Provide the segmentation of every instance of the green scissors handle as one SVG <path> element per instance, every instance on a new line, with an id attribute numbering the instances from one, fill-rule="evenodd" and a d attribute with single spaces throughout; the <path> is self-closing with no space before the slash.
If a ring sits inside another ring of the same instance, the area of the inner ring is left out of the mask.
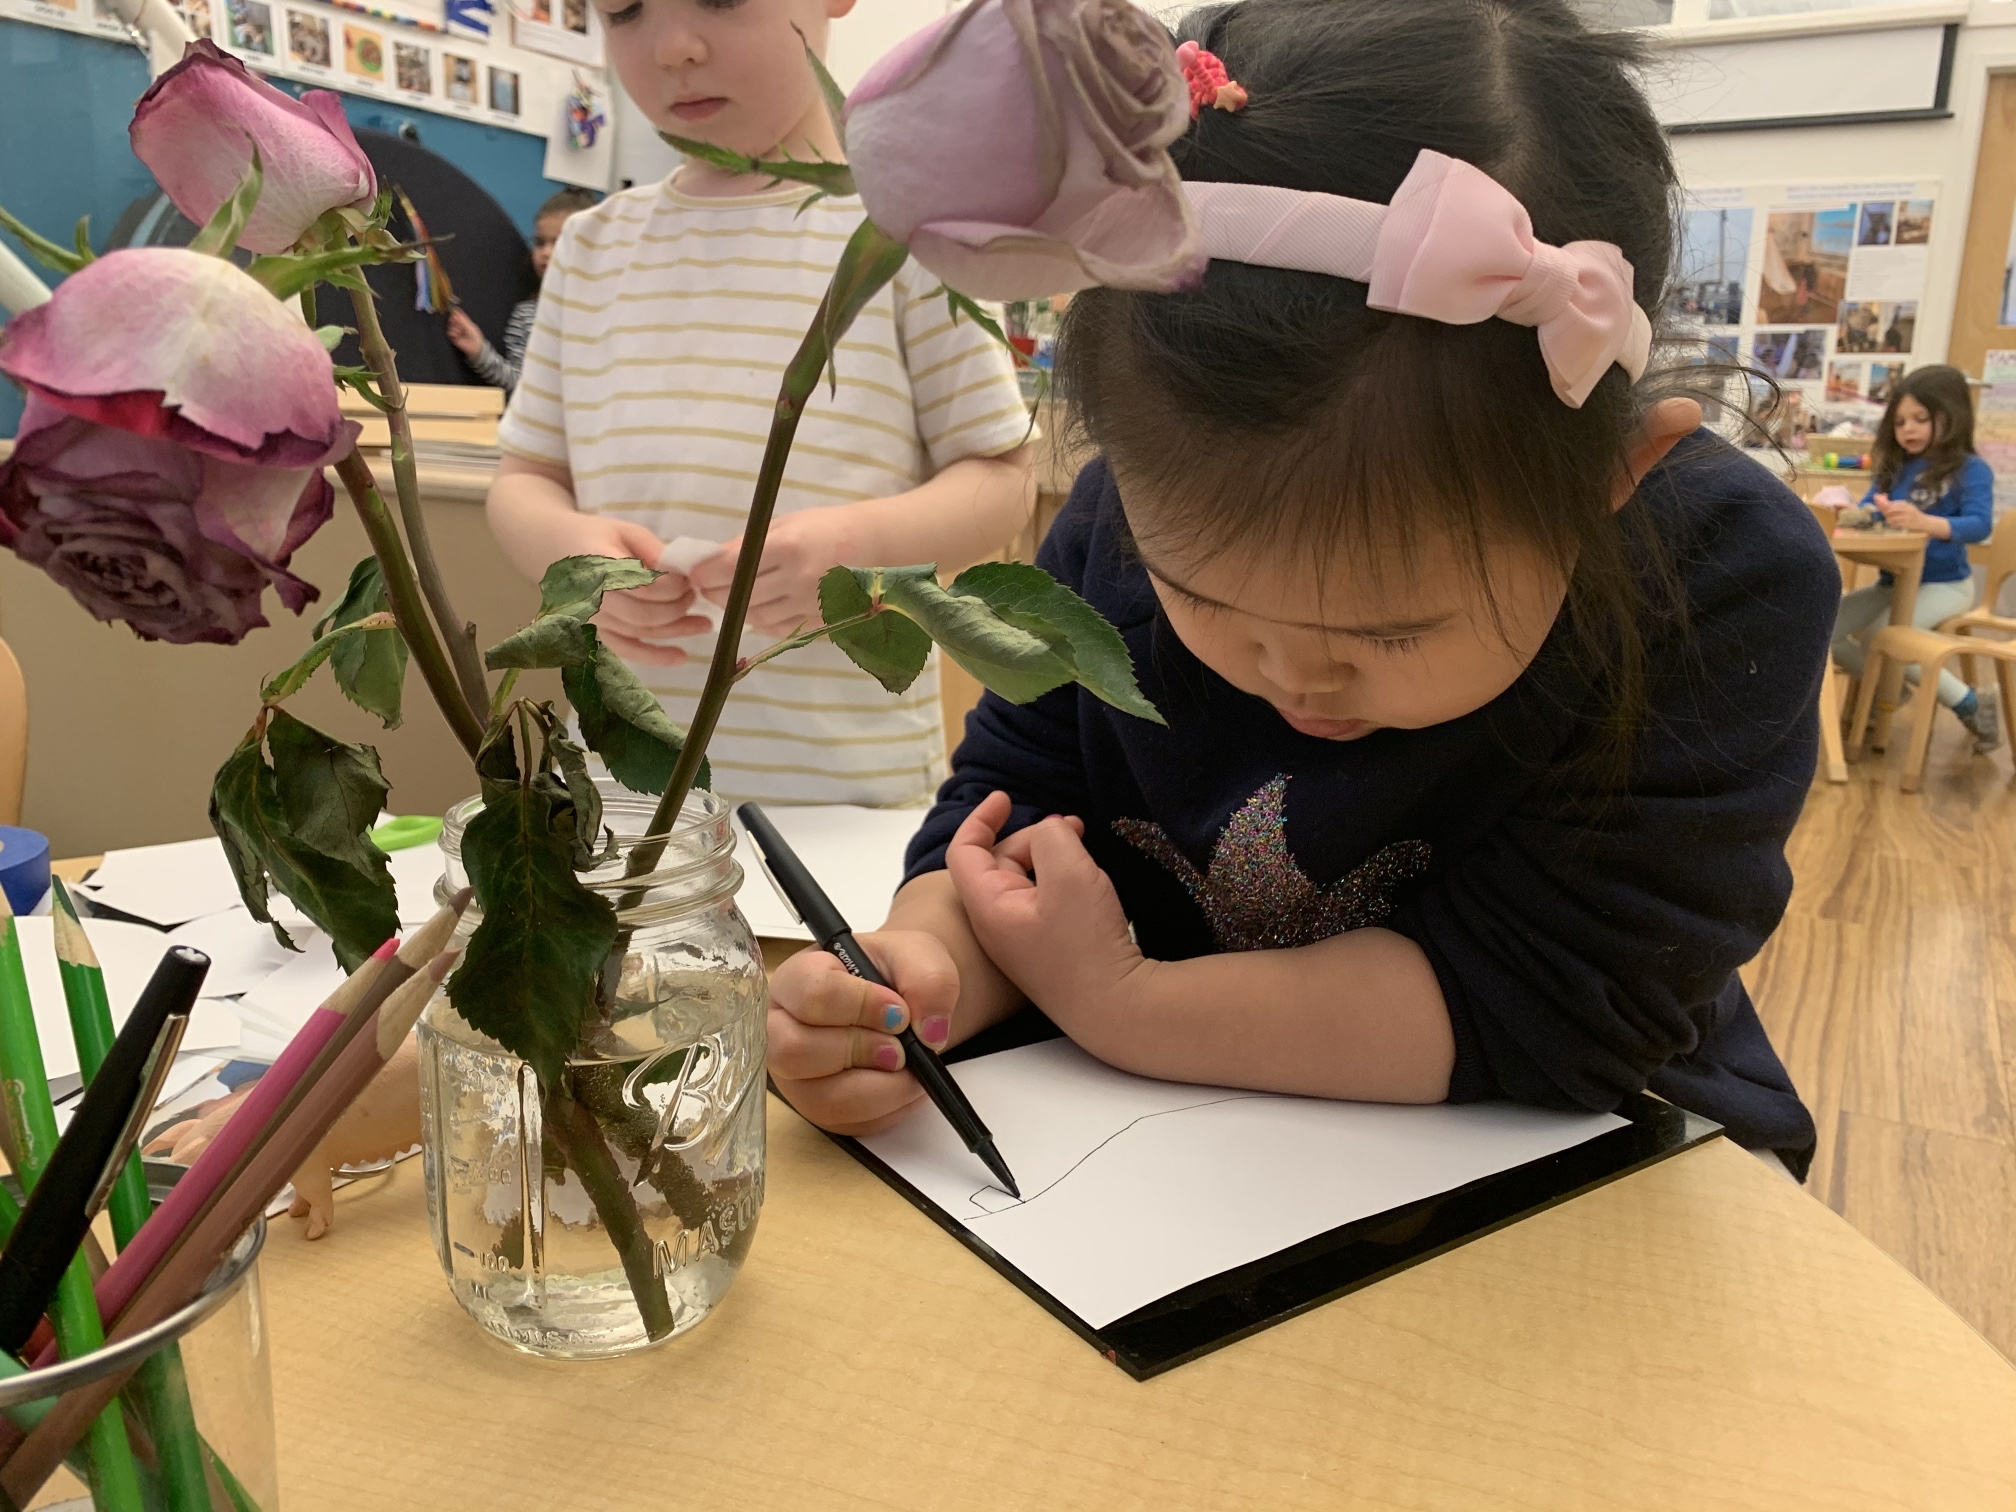
<path id="1" fill-rule="evenodd" d="M 423 815 L 395 816 L 369 831 L 369 837 L 381 850 L 388 852 L 425 845 L 436 840 L 444 827 L 442 818 Z"/>

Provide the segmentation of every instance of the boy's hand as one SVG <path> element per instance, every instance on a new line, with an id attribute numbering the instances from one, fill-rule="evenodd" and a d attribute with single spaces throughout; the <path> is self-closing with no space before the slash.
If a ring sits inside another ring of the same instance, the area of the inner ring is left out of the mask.
<path id="1" fill-rule="evenodd" d="M 460 308 L 454 308 L 447 314 L 446 333 L 450 342 L 464 355 L 473 358 L 482 348 L 485 343 L 485 338 L 480 330 Z"/>
<path id="2" fill-rule="evenodd" d="M 816 592 L 819 579 L 836 564 L 857 565 L 861 547 L 849 522 L 849 505 L 808 510 L 774 519 L 769 529 L 747 619 L 749 626 L 767 635 L 784 636 L 802 625 L 823 622 Z M 696 589 L 715 603 L 725 603 L 742 546 L 740 536 L 724 544 L 719 553 L 695 565 L 689 578 Z"/>
<path id="3" fill-rule="evenodd" d="M 1089 1031 L 1135 994 L 1149 965 L 1131 936 L 1127 919 L 1111 881 L 1084 847 L 1082 820 L 1053 815 L 998 842 L 997 833 L 1012 809 L 1008 794 L 996 791 L 968 816 L 947 848 L 946 863 L 976 938 L 994 963 L 1067 1033 L 1084 1044 Z"/>
<path id="4" fill-rule="evenodd" d="M 894 1123 L 925 1096 L 903 1064 L 902 1049 L 894 1036 L 913 1020 L 918 1034 L 936 1050 L 949 1043 L 952 1012 L 960 994 L 959 972 L 947 948 L 932 934 L 901 930 L 871 933 L 857 937 L 883 974 L 900 987 L 900 992 L 851 976 L 829 952 L 806 950 L 790 958 L 770 979 L 768 1066 L 777 1089 L 804 1117 L 833 1132 L 852 1135 L 873 1133 Z"/>
<path id="5" fill-rule="evenodd" d="M 708 620 L 690 613 L 695 593 L 683 574 L 668 571 L 649 585 L 606 594 L 594 622 L 603 640 L 626 661 L 667 666 L 683 664 L 689 656 L 683 648 L 649 642 L 707 633 L 711 627 Z M 656 562 L 664 544 L 643 525 L 606 517 L 579 515 L 570 554 L 637 558 L 648 566 Z"/>

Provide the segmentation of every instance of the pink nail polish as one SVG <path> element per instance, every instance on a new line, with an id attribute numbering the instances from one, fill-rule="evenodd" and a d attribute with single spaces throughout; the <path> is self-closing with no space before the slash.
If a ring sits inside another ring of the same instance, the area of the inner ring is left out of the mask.
<path id="1" fill-rule="evenodd" d="M 878 1068 L 888 1071 L 894 1071 L 900 1069 L 902 1062 L 902 1051 L 895 1043 L 884 1043 L 876 1048 L 873 1057 L 874 1063 Z"/>
<path id="2" fill-rule="evenodd" d="M 919 1028 L 920 1036 L 933 1046 L 943 1044 L 949 1037 L 949 1018 L 941 1016 L 926 1019 Z"/>

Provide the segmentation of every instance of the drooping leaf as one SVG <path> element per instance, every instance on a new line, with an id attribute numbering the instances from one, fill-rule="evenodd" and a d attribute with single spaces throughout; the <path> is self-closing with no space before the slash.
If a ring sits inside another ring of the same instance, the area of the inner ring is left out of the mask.
<path id="1" fill-rule="evenodd" d="M 382 852 L 369 870 L 360 870 L 348 856 L 326 854 L 298 833 L 256 732 L 233 753 L 217 774 L 212 790 L 211 821 L 222 842 L 249 912 L 273 926 L 277 937 L 292 949 L 292 942 L 271 917 L 269 887 L 284 894 L 330 937 L 339 962 L 352 970 L 399 929 L 395 892 Z M 291 807 L 312 814 L 311 827 L 324 834 L 341 823 L 334 816 L 344 801 L 316 800 L 297 791 Z M 275 710 L 267 717 L 275 722 L 292 718 Z M 318 779 L 297 776 L 299 782 L 311 784 Z"/>
<path id="2" fill-rule="evenodd" d="M 483 916 L 449 985 L 450 1001 L 466 1021 L 532 1065 L 545 1088 L 557 1085 L 593 1008 L 595 984 L 618 931 L 612 903 L 585 888 L 574 875 L 571 806 L 557 780 L 515 786 L 486 806 L 465 829 L 462 852 Z M 571 812 L 555 813 L 563 803 Z"/>
<path id="3" fill-rule="evenodd" d="M 950 592 L 939 585 L 929 565 L 870 572 L 870 591 L 886 604 L 915 620 L 945 652 L 987 687 L 1013 702 L 1026 703 L 1074 679 L 1075 667 L 1046 640 L 1005 620 L 981 598 Z"/>
<path id="4" fill-rule="evenodd" d="M 397 252 L 370 246 L 352 246 L 306 254 L 276 254 L 256 256 L 248 265 L 247 272 L 277 298 L 286 300 L 320 282 L 331 281 L 333 274 L 360 266 L 409 261 L 411 257 Z"/>
<path id="5" fill-rule="evenodd" d="M 577 869 L 585 869 L 611 859 L 615 842 L 612 834 L 606 850 L 598 851 L 597 842 L 602 830 L 602 796 L 587 768 L 587 752 L 569 737 L 563 724 L 555 717 L 551 704 L 541 704 L 542 722 L 546 729 L 547 751 L 554 763 L 573 805 L 575 832 L 574 863 Z"/>
<path id="6" fill-rule="evenodd" d="M 513 719 L 507 717 L 499 721 L 489 730 L 479 748 L 475 761 L 481 795 L 486 804 L 497 800 L 507 788 L 517 787 L 520 780 Z"/>
<path id="7" fill-rule="evenodd" d="M 725 172 L 740 175 L 764 175 L 774 183 L 788 180 L 809 183 L 831 195 L 844 196 L 857 192 L 851 170 L 845 163 L 808 162 L 787 156 L 777 159 L 759 159 L 712 144 L 660 131 L 661 139 L 684 155 L 706 163 Z"/>
<path id="8" fill-rule="evenodd" d="M 988 604 L 1003 620 L 1044 640 L 1073 666 L 1076 681 L 1096 697 L 1125 713 L 1159 724 L 1166 722 L 1138 688 L 1131 656 L 1119 632 L 1085 600 L 1039 567 L 1019 562 L 984 562 L 965 570 L 949 585 L 952 595 L 974 597 Z"/>
<path id="9" fill-rule="evenodd" d="M 34 258 L 45 267 L 65 275 L 78 271 L 87 261 L 76 252 L 37 233 L 3 209 L 0 209 L 0 226 L 17 238 Z"/>
<path id="10" fill-rule="evenodd" d="M 377 823 L 389 792 L 375 749 L 340 741 L 281 710 L 274 710 L 266 736 L 281 809 L 296 837 L 323 855 L 346 861 L 369 877 L 390 877 L 386 853 L 368 839 L 368 831 Z"/>
<path id="11" fill-rule="evenodd" d="M 605 593 L 644 586 L 663 575 L 634 559 L 584 555 L 561 559 L 548 568 L 541 581 L 541 606 L 537 619 L 488 650 L 484 658 L 489 669 L 567 667 L 586 663 L 594 655 L 594 641 L 585 626 L 599 610 Z"/>
<path id="12" fill-rule="evenodd" d="M 830 638 L 855 664 L 875 678 L 891 693 L 903 693 L 914 681 L 928 661 L 932 640 L 915 622 L 896 612 L 878 613 L 864 623 L 833 632 Z M 823 622 L 830 625 L 867 614 L 875 604 L 853 570 L 836 566 L 823 576 L 818 588 Z"/>
<path id="13" fill-rule="evenodd" d="M 838 139 L 844 149 L 844 118 L 846 99 L 845 93 L 801 31 L 800 35 L 806 58 L 818 84 L 825 107 Z"/>
<path id="14" fill-rule="evenodd" d="M 226 198 L 188 245 L 191 250 L 228 258 L 237 246 L 238 240 L 256 205 L 263 187 L 263 165 L 260 151 L 254 145 L 250 165 L 235 191 Z"/>
<path id="15" fill-rule="evenodd" d="M 378 717 L 386 729 L 397 728 L 402 721 L 402 695 L 409 651 L 395 621 L 390 629 L 339 638 L 331 654 L 331 669 L 342 692 L 355 704 Z M 351 626 L 361 629 L 391 615 L 391 602 L 376 555 L 361 560 L 353 570 L 342 600 L 316 628 L 318 637 Z"/>
<path id="16" fill-rule="evenodd" d="M 324 662 L 330 660 L 347 639 L 360 639 L 373 634 L 397 635 L 396 623 L 389 611 L 368 616 L 361 620 L 325 631 L 318 625 L 318 637 L 295 663 L 269 680 L 261 689 L 262 702 L 274 705 L 300 691 Z"/>
<path id="17" fill-rule="evenodd" d="M 657 698 L 597 636 L 592 661 L 564 669 L 561 679 L 588 748 L 601 757 L 616 780 L 634 791 L 653 796 L 663 793 L 684 742 L 684 734 L 665 714 Z M 711 788 L 710 768 L 703 763 L 697 782 L 698 787 Z"/>
<path id="18" fill-rule="evenodd" d="M 91 246 L 89 234 L 89 215 L 84 215 L 78 220 L 73 233 L 73 240 L 77 256 L 86 264 L 96 260 L 96 255 Z"/>

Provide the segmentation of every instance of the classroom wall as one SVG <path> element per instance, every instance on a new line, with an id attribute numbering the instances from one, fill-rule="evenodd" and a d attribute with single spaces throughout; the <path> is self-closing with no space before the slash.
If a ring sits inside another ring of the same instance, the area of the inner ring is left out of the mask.
<path id="1" fill-rule="evenodd" d="M 91 216 L 94 245 L 100 247 L 128 203 L 155 190 L 152 177 L 131 153 L 126 132 L 134 104 L 150 80 L 140 51 L 116 41 L 0 18 L 0 145 L 0 204 L 34 228 L 65 241 L 79 216 Z M 396 133 L 410 124 L 423 145 L 454 163 L 492 195 L 529 237 L 538 204 L 563 185 L 543 177 L 545 141 L 540 137 L 430 112 L 403 109 L 395 102 L 343 93 L 345 113 L 353 125 Z M 14 435 L 21 401 L 12 385 L 0 381 L 0 436 Z"/>
<path id="2" fill-rule="evenodd" d="M 2016 69 L 2016 5 L 2005 2 L 1977 11 L 1957 35 L 1949 103 L 1954 117 L 1944 120 L 1686 134 L 1672 138 L 1683 182 L 1704 187 L 1810 180 L 1936 179 L 1941 183 L 1926 292 L 1920 306 L 1912 365 L 1943 361 L 1949 340 L 1989 73 Z M 1854 109 L 1854 81 L 1842 81 L 1842 109 Z"/>

